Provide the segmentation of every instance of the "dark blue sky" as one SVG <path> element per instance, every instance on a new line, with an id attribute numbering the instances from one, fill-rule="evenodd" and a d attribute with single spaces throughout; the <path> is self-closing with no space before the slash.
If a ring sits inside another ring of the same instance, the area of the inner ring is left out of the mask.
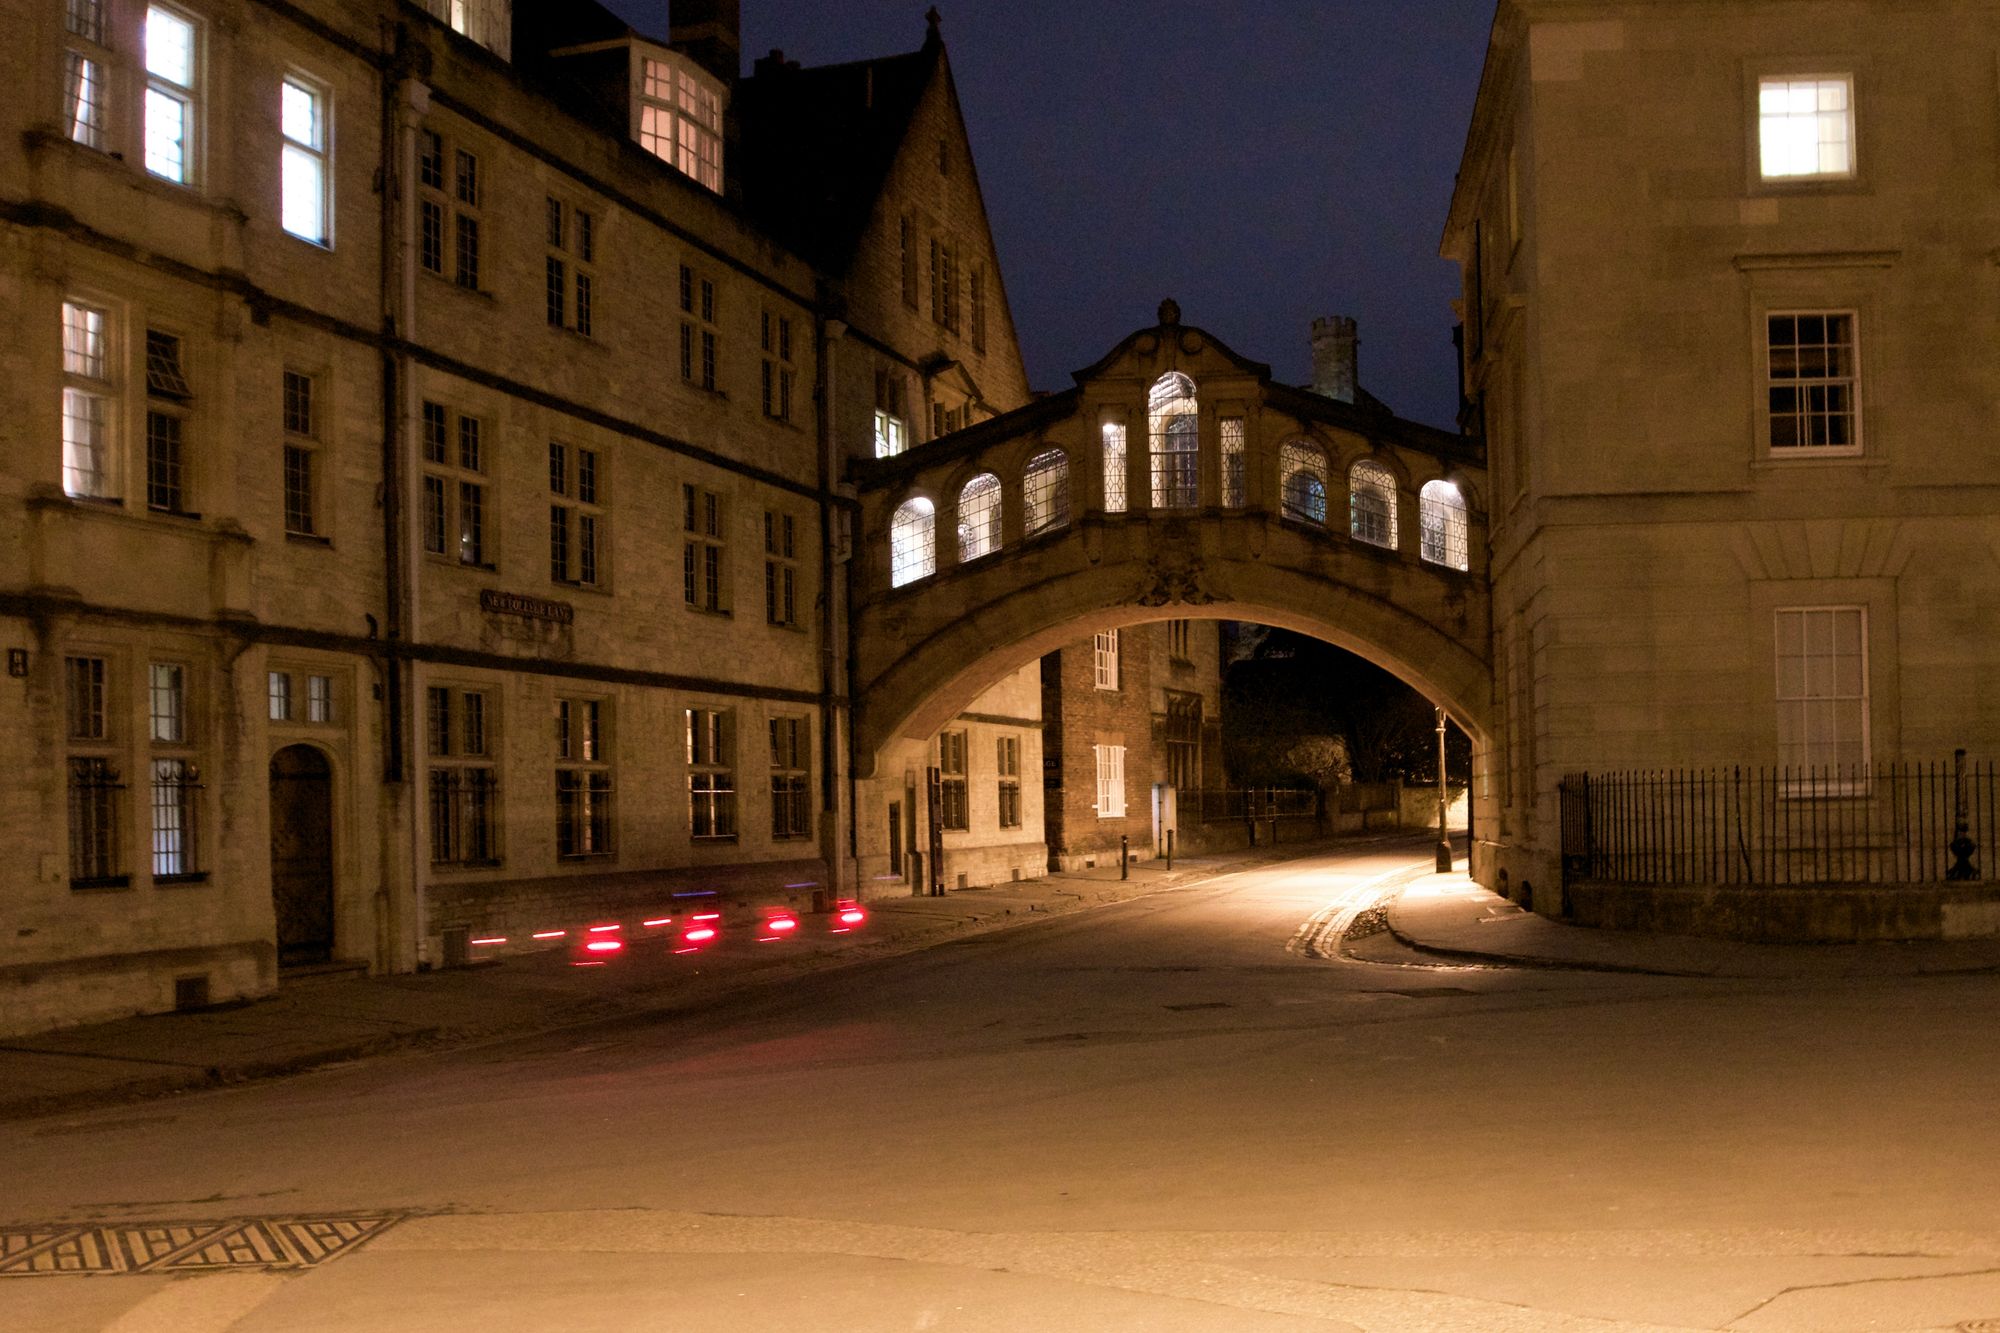
<path id="1" fill-rule="evenodd" d="M 1314 316 L 1344 312 L 1360 319 L 1362 383 L 1403 415 L 1450 427 L 1457 403 L 1450 341 L 1454 270 L 1435 255 L 1484 54 L 1495 0 L 939 0 L 939 8 L 1032 384 L 1058 390 L 1130 331 L 1152 323 L 1161 297 L 1175 296 L 1186 318 L 1295 383 L 1309 377 L 1308 326 Z M 921 44 L 928 0 L 742 0 L 745 62 L 776 47 L 808 66 L 911 50 Z M 664 33 L 666 0 L 606 0 L 643 32 Z"/>

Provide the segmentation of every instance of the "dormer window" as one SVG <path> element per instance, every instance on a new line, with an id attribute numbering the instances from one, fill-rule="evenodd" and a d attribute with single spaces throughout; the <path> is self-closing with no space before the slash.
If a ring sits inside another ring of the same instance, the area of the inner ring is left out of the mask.
<path id="1" fill-rule="evenodd" d="M 512 0 L 422 0 L 423 8 L 442 23 L 503 59 L 511 59 Z"/>
<path id="2" fill-rule="evenodd" d="M 634 136 L 641 147 L 712 191 L 723 192 L 723 122 L 724 90 L 721 84 L 681 55 L 660 49 L 635 49 L 637 83 L 634 104 Z"/>

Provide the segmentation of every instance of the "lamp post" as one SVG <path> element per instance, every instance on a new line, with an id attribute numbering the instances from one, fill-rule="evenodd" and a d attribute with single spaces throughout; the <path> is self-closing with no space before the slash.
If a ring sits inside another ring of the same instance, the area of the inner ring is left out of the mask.
<path id="1" fill-rule="evenodd" d="M 1440 874 L 1453 870 L 1453 859 L 1447 833 L 1448 787 L 1446 773 L 1446 731 L 1447 719 L 1443 707 L 1438 707 L 1437 712 L 1438 763 L 1438 834 L 1435 867 Z"/>

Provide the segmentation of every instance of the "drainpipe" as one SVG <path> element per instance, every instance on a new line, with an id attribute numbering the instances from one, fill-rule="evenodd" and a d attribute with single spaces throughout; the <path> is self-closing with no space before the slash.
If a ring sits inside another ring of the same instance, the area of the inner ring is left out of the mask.
<path id="1" fill-rule="evenodd" d="M 819 580 L 821 683 L 821 800 L 823 815 L 820 841 L 834 899 L 858 896 L 848 876 L 856 854 L 854 791 L 847 710 L 833 701 L 845 693 L 843 675 L 846 607 L 835 567 L 844 564 L 841 535 L 843 512 L 833 504 L 833 487 L 839 474 L 836 357 L 848 327 L 843 321 L 820 314 L 816 318 L 816 347 L 818 422 L 818 503 L 822 547 Z M 843 784 L 848 795 L 843 811 Z"/>
<path id="2" fill-rule="evenodd" d="M 396 596 L 391 631 L 405 650 L 421 640 L 420 589 L 423 554 L 420 395 L 416 392 L 412 349 L 418 336 L 417 167 L 419 129 L 428 110 L 430 54 L 399 25 L 396 34 L 395 84 L 390 91 L 390 152 L 384 173 L 387 261 L 393 275 L 385 295 L 385 319 L 391 339 L 386 372 L 391 384 L 387 415 L 391 429 L 384 448 L 391 468 L 385 489 L 385 507 L 395 511 L 388 520 L 390 581 Z M 423 788 L 418 743 L 424 696 L 423 671 L 414 656 L 404 654 L 401 689 L 391 688 L 403 718 L 394 761 L 405 785 L 411 904 L 406 956 L 409 966 L 422 971 L 428 964 L 426 937 L 427 899 Z"/>

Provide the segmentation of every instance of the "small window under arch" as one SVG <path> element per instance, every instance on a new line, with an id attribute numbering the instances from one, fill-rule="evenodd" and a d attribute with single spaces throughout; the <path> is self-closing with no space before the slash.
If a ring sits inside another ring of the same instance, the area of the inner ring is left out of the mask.
<path id="1" fill-rule="evenodd" d="M 1426 483 L 1420 491 L 1419 504 L 1420 532 L 1420 558 L 1425 561 L 1461 571 L 1469 570 L 1468 514 L 1463 495 L 1455 483 L 1440 479 Z"/>
<path id="2" fill-rule="evenodd" d="M 1037 454 L 1027 463 L 1023 477 L 1024 531 L 1031 536 L 1068 525 L 1070 517 L 1068 456 L 1060 449 L 1048 449 Z"/>
<path id="3" fill-rule="evenodd" d="M 934 574 L 936 562 L 935 541 L 935 510 L 931 500 L 915 496 L 898 508 L 891 521 L 891 586 L 899 587 Z"/>
<path id="4" fill-rule="evenodd" d="M 960 493 L 958 505 L 958 529 L 959 559 L 961 563 L 972 562 L 1001 548 L 1001 483 L 994 474 L 984 473 L 966 482 Z"/>
<path id="5" fill-rule="evenodd" d="M 1191 509 L 1198 505 L 1199 440 L 1198 409 L 1195 383 L 1181 372 L 1168 372 L 1155 383 L 1149 395 L 1152 506 L 1156 509 Z"/>
<path id="6" fill-rule="evenodd" d="M 1397 490 L 1394 475 L 1380 464 L 1364 458 L 1354 464 L 1349 473 L 1351 500 L 1351 533 L 1356 540 L 1391 549 L 1398 548 Z"/>
<path id="7" fill-rule="evenodd" d="M 1317 446 L 1302 440 L 1293 440 L 1283 444 L 1280 453 L 1281 496 L 1283 517 L 1323 525 L 1327 518 L 1326 483 L 1326 465 L 1324 455 Z"/>

